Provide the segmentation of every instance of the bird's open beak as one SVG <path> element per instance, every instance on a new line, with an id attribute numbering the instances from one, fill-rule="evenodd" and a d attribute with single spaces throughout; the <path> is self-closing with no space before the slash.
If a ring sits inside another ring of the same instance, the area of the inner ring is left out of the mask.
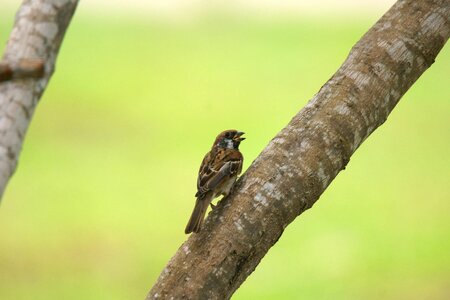
<path id="1" fill-rule="evenodd" d="M 245 133 L 243 132 L 238 131 L 235 135 L 233 139 L 236 140 L 241 141 L 245 140 L 245 137 L 240 137 Z"/>

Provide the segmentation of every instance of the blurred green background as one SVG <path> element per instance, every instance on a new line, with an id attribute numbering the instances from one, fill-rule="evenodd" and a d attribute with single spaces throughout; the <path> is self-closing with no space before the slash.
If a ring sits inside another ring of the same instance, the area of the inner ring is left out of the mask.
<path id="1" fill-rule="evenodd" d="M 0 207 L 0 299 L 143 299 L 166 263 L 186 238 L 183 232 L 194 202 L 196 175 L 201 160 L 219 131 L 230 128 L 246 131 L 247 140 L 241 145 L 246 169 L 267 143 L 319 89 L 341 64 L 352 46 L 378 18 L 380 14 L 286 18 L 238 17 L 215 11 L 189 21 L 173 22 L 158 20 L 142 15 L 110 14 L 100 17 L 80 7 L 67 33 L 58 61 L 56 72 L 38 107 L 25 141 L 18 168 L 7 189 Z M 447 44 L 432 66 L 407 93 L 386 122 L 355 153 L 346 170 L 338 176 L 314 207 L 292 223 L 254 272 L 236 293 L 233 299 L 450 299 L 450 116 L 450 50 Z M 0 43 L 4 45 L 12 25 L 15 7 L 0 11 Z"/>

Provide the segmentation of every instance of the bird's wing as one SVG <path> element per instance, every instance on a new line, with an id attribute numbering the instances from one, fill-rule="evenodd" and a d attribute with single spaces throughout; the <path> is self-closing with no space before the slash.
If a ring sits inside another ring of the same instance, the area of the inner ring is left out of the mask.
<path id="1" fill-rule="evenodd" d="M 228 178 L 232 175 L 239 174 L 242 169 L 242 164 L 243 160 L 242 155 L 239 151 L 226 149 L 221 149 L 218 151 L 210 151 L 205 157 L 200 168 L 197 184 L 197 192 L 196 197 L 201 198 L 208 192 L 213 190 L 224 181 L 223 180 Z"/>

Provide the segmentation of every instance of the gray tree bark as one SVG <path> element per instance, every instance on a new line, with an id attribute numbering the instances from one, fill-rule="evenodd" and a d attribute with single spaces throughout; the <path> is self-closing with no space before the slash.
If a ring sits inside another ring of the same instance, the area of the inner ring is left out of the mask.
<path id="1" fill-rule="evenodd" d="M 79 0 L 25 0 L 17 13 L 15 23 L 5 50 L 0 67 L 0 198 L 3 193 L 7 183 L 16 168 L 18 158 L 25 134 L 36 106 L 54 71 L 56 58 L 65 33 Z"/>
<path id="2" fill-rule="evenodd" d="M 370 29 L 352 49 L 344 63 L 332 77 L 310 101 L 268 145 L 240 179 L 234 192 L 218 204 L 217 208 L 209 215 L 201 232 L 193 235 L 182 245 L 164 269 L 146 299 L 228 299 L 252 272 L 269 249 L 277 242 L 287 225 L 303 212 L 311 207 L 338 173 L 345 168 L 352 154 L 371 133 L 384 122 L 401 97 L 433 62 L 450 35 L 450 0 L 400 0 Z"/>

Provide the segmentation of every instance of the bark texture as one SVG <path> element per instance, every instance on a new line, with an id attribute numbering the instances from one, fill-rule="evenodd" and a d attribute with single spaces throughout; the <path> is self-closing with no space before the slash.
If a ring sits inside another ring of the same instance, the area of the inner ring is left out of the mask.
<path id="1" fill-rule="evenodd" d="M 400 0 L 370 29 L 352 49 L 347 59 L 332 77 L 310 101 L 268 145 L 237 183 L 237 187 L 229 197 L 220 202 L 215 210 L 209 215 L 201 232 L 190 236 L 169 262 L 148 295 L 146 299 L 228 299 L 254 269 L 273 244 L 277 242 L 286 226 L 303 212 L 311 207 L 338 173 L 345 168 L 352 154 L 369 135 L 384 122 L 401 97 L 433 62 L 449 37 L 450 31 L 450 0 Z"/>
<path id="2" fill-rule="evenodd" d="M 25 134 L 36 106 L 54 71 L 56 58 L 65 33 L 79 0 L 25 0 L 17 13 L 15 23 L 5 50 L 0 67 L 0 113 L 0 196 L 2 195 L 9 179 L 15 170 Z"/>

